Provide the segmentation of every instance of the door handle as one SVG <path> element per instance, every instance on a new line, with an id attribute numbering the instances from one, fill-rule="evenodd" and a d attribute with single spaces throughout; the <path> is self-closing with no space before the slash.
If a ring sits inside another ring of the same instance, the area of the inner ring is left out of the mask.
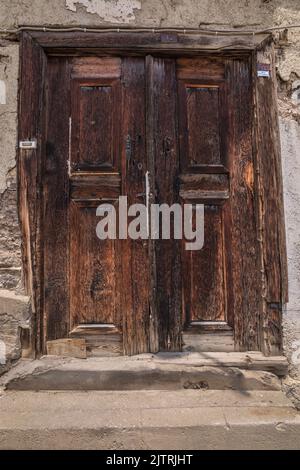
<path id="1" fill-rule="evenodd" d="M 149 172 L 148 170 L 145 175 L 145 192 L 139 193 L 136 194 L 136 197 L 146 197 L 146 204 L 148 207 L 150 200 L 151 197 L 152 199 L 153 194 L 150 190 Z"/>
<path id="2" fill-rule="evenodd" d="M 153 194 L 150 189 L 149 171 L 148 170 L 145 174 L 145 192 L 141 193 L 137 193 L 136 196 L 138 198 L 145 198 L 145 202 L 147 218 L 147 232 L 149 238 L 150 232 L 150 208 L 151 200 L 153 196 Z"/>

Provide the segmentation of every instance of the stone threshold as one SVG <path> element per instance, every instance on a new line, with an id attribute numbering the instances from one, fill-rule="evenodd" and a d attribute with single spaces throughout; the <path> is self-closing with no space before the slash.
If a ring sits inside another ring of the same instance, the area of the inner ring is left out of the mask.
<path id="1" fill-rule="evenodd" d="M 222 390 L 281 390 L 280 378 L 287 373 L 287 360 L 283 357 L 266 357 L 257 352 L 237 353 L 172 353 L 146 354 L 130 357 L 115 357 L 82 359 L 64 358 L 53 356 L 45 356 L 38 360 L 22 360 L 12 369 L 1 378 L 0 385 L 9 390 L 96 390 L 176 390 L 189 389 Z"/>

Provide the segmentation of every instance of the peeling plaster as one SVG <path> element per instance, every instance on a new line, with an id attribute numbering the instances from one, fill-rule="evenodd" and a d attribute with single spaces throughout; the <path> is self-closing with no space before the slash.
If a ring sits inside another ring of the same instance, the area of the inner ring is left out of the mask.
<path id="1" fill-rule="evenodd" d="M 104 21 L 118 23 L 123 23 L 133 21 L 135 20 L 134 10 L 136 9 L 141 10 L 141 1 L 135 0 L 66 0 L 66 8 L 74 12 L 77 12 L 77 5 L 81 5 L 85 7 L 87 12 L 92 14 L 96 14 L 104 20 Z"/>

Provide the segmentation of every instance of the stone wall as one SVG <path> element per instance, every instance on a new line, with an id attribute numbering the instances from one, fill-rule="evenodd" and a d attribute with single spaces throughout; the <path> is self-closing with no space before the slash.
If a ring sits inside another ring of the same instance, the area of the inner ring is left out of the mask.
<path id="1" fill-rule="evenodd" d="M 11 361 L 19 358 L 21 353 L 21 328 L 29 328 L 29 299 L 22 295 L 22 279 L 21 244 L 17 210 L 16 165 L 17 119 L 18 71 L 19 45 L 3 40 L 0 35 L 0 372 L 7 369 Z"/>
<path id="2" fill-rule="evenodd" d="M 0 169 L 0 243 L 0 289 L 16 289 L 20 288 L 21 263 L 20 256 L 20 239 L 17 214 L 16 197 L 16 160 L 17 108 L 18 78 L 18 45 L 7 45 L 0 48 L 0 82 L 1 86 L 0 101 L 0 154 L 1 158 Z"/>
<path id="3" fill-rule="evenodd" d="M 140 26 L 220 28 L 237 28 L 256 29 L 283 25 L 300 24 L 300 4 L 298 0 L 140 0 L 51 0 L 0 0 L 0 27 L 9 29 L 20 25 L 91 26 L 125 25 Z M 300 29 L 290 29 L 287 35 L 281 33 L 277 51 L 278 71 L 278 101 L 280 116 L 284 185 L 289 271 L 289 290 L 290 300 L 284 316 L 285 350 L 291 365 L 290 376 L 285 383 L 288 393 L 300 401 L 300 136 Z M 4 40 L 0 34 L 0 241 L 0 305 L 0 336 L 10 334 L 8 357 L 15 360 L 20 353 L 20 329 L 28 324 L 28 300 L 22 294 L 20 247 L 20 238 L 16 212 L 15 153 L 16 139 L 17 96 L 18 66 L 18 43 Z M 7 296 L 12 298 L 8 303 Z"/>

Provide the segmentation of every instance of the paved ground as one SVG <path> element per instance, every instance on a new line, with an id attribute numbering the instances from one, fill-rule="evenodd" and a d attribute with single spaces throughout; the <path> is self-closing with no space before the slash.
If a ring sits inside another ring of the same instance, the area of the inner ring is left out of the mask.
<path id="1" fill-rule="evenodd" d="M 192 449 L 300 449 L 300 415 L 280 391 L 185 390 L 159 391 L 118 391 L 59 392 L 7 391 L 0 394 L 0 449 L 164 449 L 169 450 Z"/>

